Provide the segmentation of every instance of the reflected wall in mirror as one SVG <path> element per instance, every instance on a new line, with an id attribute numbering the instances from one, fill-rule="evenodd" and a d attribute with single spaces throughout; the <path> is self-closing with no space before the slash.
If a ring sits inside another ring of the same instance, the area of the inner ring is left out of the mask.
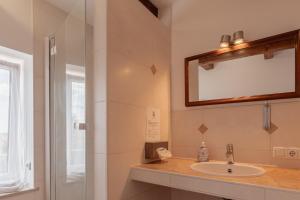
<path id="1" fill-rule="evenodd" d="M 186 106 L 196 106 L 217 104 L 243 102 L 300 97 L 300 85 L 299 81 L 300 75 L 299 36 L 299 30 L 290 32 L 246 43 L 205 53 L 187 58 L 185 60 L 185 98 Z"/>

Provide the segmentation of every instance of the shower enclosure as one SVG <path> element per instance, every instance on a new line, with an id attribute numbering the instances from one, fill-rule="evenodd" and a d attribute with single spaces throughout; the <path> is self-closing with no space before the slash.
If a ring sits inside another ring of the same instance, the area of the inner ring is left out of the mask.
<path id="1" fill-rule="evenodd" d="M 61 3 L 63 1 L 49 0 L 45 0 L 53 7 L 58 9 L 53 12 L 53 19 L 58 23 L 57 27 L 47 39 L 47 53 L 49 60 L 47 72 L 49 89 L 48 104 L 48 111 L 49 115 L 48 124 L 48 138 L 47 140 L 49 153 L 48 158 L 48 189 L 47 200 L 86 200 L 86 173 L 87 163 L 86 154 L 87 144 L 86 133 L 87 129 L 86 116 L 86 75 L 85 54 L 86 38 L 85 33 L 86 29 L 85 16 L 85 0 L 78 0 L 68 1 Z"/>

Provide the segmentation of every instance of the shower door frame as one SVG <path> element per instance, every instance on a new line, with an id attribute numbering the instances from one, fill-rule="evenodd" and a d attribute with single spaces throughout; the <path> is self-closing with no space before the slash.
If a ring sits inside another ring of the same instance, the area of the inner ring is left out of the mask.
<path id="1" fill-rule="evenodd" d="M 45 175 L 46 183 L 45 182 L 46 188 L 46 200 L 54 200 L 56 199 L 54 194 L 56 193 L 55 180 L 56 161 L 55 156 L 55 132 L 53 127 L 55 127 L 55 114 L 53 108 L 55 107 L 54 94 L 55 92 L 54 81 L 50 81 L 54 73 L 55 64 L 56 44 L 55 36 L 52 35 L 45 39 L 45 159 L 45 171 L 46 171 Z"/>

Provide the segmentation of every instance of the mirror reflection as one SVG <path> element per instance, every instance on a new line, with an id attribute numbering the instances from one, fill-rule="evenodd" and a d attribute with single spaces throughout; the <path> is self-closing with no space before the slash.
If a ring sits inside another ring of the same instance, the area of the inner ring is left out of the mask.
<path id="1" fill-rule="evenodd" d="M 189 97 L 190 101 L 208 100 L 230 98 L 279 93 L 291 92 L 295 92 L 295 49 L 286 49 L 275 53 L 271 59 L 265 59 L 263 54 L 256 55 L 237 59 L 214 63 L 211 67 L 206 67 L 200 64 L 198 60 L 189 61 Z"/>

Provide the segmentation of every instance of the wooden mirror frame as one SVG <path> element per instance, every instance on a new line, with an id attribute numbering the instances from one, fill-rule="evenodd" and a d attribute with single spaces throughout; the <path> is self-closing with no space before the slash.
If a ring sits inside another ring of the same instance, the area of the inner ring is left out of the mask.
<path id="1" fill-rule="evenodd" d="M 185 58 L 185 103 L 186 107 L 199 106 L 231 103 L 248 102 L 254 101 L 273 100 L 277 99 L 300 98 L 300 40 L 299 42 L 300 35 L 300 30 L 293 31 L 277 35 L 245 43 L 238 45 L 233 45 L 227 48 L 224 48 L 193 56 Z M 295 92 L 278 93 L 261 95 L 247 96 L 230 98 L 218 99 L 199 101 L 190 101 L 189 96 L 189 61 L 199 60 L 199 64 L 204 68 L 208 70 L 214 67 L 213 63 L 245 57 L 261 54 L 264 54 L 266 60 L 272 58 L 274 52 L 290 48 L 295 48 Z"/>

